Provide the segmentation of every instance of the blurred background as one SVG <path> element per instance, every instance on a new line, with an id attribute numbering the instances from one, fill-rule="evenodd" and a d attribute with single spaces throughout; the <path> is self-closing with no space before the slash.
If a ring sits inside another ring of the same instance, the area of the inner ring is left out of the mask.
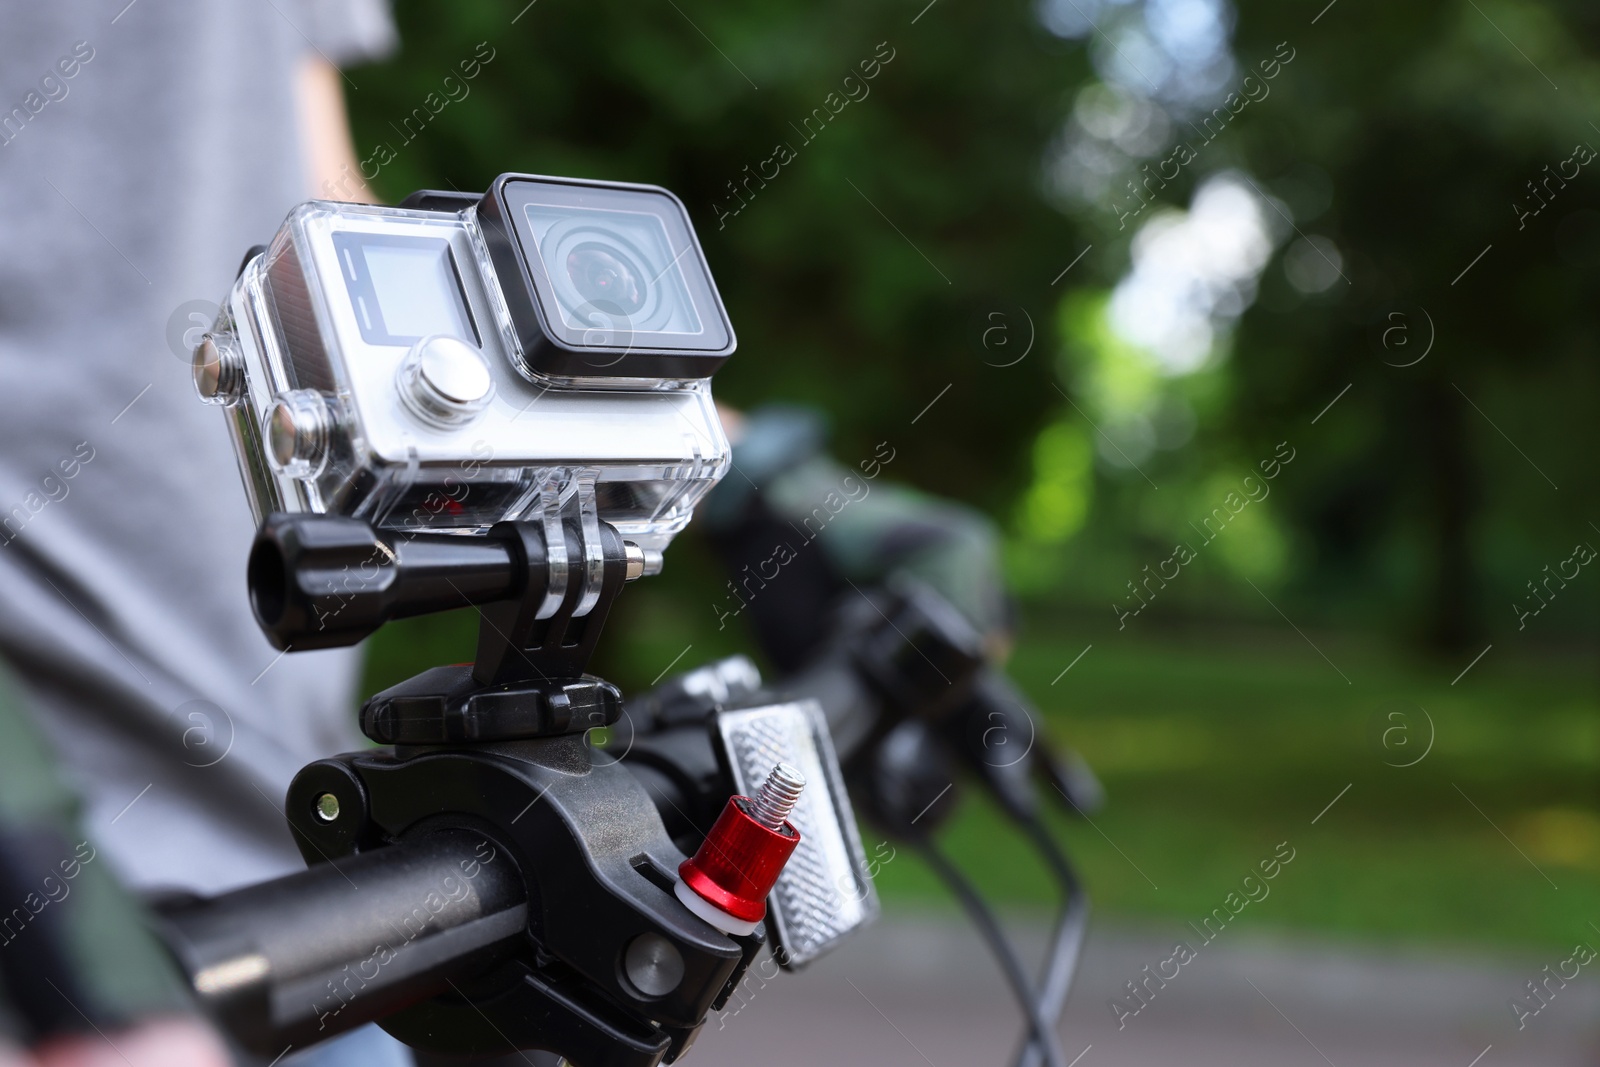
<path id="1" fill-rule="evenodd" d="M 1024 628 L 1010 670 L 1104 780 L 1110 800 L 1092 823 L 1063 824 L 1101 919 L 1072 1009 L 1088 1029 L 1114 1022 L 1106 1002 L 1286 840 L 1297 852 L 1268 899 L 1247 908 L 1229 952 L 1259 953 L 1258 993 L 1331 974 L 1401 1018 L 1447 1026 L 1468 1057 L 1489 1042 L 1499 1062 L 1594 1062 L 1593 975 L 1523 1027 L 1556 1042 L 1545 1061 L 1506 1007 L 1528 981 L 1600 937 L 1600 724 L 1596 685 L 1596 473 L 1600 255 L 1600 9 L 1572 0 L 1425 0 L 1399 5 L 1359 0 L 779 0 L 425 5 L 401 0 L 402 52 L 387 64 L 350 71 L 346 87 L 363 168 L 390 201 L 420 187 L 478 189 L 508 170 L 662 183 L 687 203 L 741 339 L 715 384 L 720 398 L 744 409 L 782 400 L 827 412 L 834 454 L 848 463 L 891 445 L 890 478 L 979 507 L 1000 526 Z M 671 552 L 665 574 L 621 598 L 596 670 L 636 691 L 665 672 L 753 646 L 734 621 L 719 627 L 725 577 L 691 535 Z M 1046 876 L 975 797 L 953 825 L 951 850 L 1026 923 L 1049 903 Z M 891 922 L 869 966 L 932 958 L 890 951 L 960 923 L 928 872 L 903 850 L 877 877 Z M 475 619 L 457 614 L 387 627 L 369 652 L 368 692 L 410 675 L 418 663 L 470 658 Z M 906 1027 L 904 1044 L 869 1011 L 859 1023 L 889 1042 L 879 1062 L 957 1062 L 953 1047 Z M 1304 1027 L 1278 1062 L 1318 1062 L 1306 1046 L 1359 1039 Z M 786 1016 L 772 999 L 737 1026 L 751 1042 Z M 1464 982 L 1452 1009 L 1429 1016 L 1424 990 Z M 793 1037 L 812 1056 L 838 1056 L 837 1039 L 815 1031 Z M 1234 982 L 1262 1027 L 1284 1023 L 1255 994 Z M 824 961 L 794 987 L 837 995 Z M 1153 1028 L 1216 1016 L 1202 999 Z M 740 1046 L 713 1033 L 704 1039 L 708 1062 Z M 880 973 L 915 1012 L 912 984 Z M 1312 983 L 1305 1011 L 1333 1011 Z M 444 81 L 475 55 L 477 76 Z M 1010 1040 L 1002 994 L 997 1041 Z"/>

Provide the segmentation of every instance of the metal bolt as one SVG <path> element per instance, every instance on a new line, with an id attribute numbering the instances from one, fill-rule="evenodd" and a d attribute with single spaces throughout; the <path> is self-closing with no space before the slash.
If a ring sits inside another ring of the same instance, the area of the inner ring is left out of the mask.
<path id="1" fill-rule="evenodd" d="M 669 941 L 655 933 L 647 932 L 632 940 L 625 952 L 624 966 L 628 979 L 639 992 L 650 997 L 664 996 L 678 987 L 685 973 L 685 963 L 677 948 Z"/>
<path id="2" fill-rule="evenodd" d="M 646 556 L 643 548 L 632 542 L 624 542 L 626 561 L 625 580 L 630 582 L 644 576 L 646 568 Z"/>
<path id="3" fill-rule="evenodd" d="M 780 762 L 773 769 L 754 797 L 750 814 L 755 821 L 772 831 L 780 831 L 796 804 L 807 782 L 800 771 L 788 763 Z"/>
<path id="4" fill-rule="evenodd" d="M 317 796 L 314 802 L 314 811 L 317 818 L 324 823 L 331 823 L 337 820 L 340 814 L 340 804 L 338 798 L 332 793 L 326 792 Z"/>

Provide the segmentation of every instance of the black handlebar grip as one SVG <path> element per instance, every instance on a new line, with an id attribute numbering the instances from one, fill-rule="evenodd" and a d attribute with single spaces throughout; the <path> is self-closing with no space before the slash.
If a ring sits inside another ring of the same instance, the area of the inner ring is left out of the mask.
<path id="1" fill-rule="evenodd" d="M 406 534 L 375 530 L 364 521 L 340 516 L 276 513 L 265 519 L 253 546 L 247 571 L 252 605 L 258 623 L 276 648 L 306 650 L 353 645 L 393 619 L 514 597 L 525 578 L 521 554 L 508 540 L 445 534 Z"/>
<path id="2" fill-rule="evenodd" d="M 527 884 L 509 855 L 478 834 L 450 830 L 318 864 L 307 870 L 205 900 L 175 901 L 157 907 L 156 929 L 187 978 L 197 1002 L 237 1040 L 257 1052 L 281 1055 L 284 1045 L 313 1043 L 442 993 L 491 969 L 521 943 L 527 928 Z"/>

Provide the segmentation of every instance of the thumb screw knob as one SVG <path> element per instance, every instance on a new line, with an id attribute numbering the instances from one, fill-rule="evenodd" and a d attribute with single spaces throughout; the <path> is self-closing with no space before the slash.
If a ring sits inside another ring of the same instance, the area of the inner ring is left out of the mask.
<path id="1" fill-rule="evenodd" d="M 798 831 L 787 821 L 806 783 L 803 775 L 790 764 L 778 763 L 754 797 L 732 797 L 694 855 L 680 863 L 679 880 L 673 889 L 678 899 L 695 914 L 722 931 L 741 936 L 751 934 L 766 914 L 766 900 L 801 839 Z"/>

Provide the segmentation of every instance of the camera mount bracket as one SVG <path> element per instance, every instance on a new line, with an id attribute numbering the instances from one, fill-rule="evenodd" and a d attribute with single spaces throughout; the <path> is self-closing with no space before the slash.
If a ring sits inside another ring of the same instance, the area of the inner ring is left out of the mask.
<path id="1" fill-rule="evenodd" d="M 361 709 L 362 732 L 377 743 L 407 746 L 557 736 L 615 724 L 622 714 L 622 696 L 614 685 L 584 673 L 612 603 L 627 578 L 628 547 L 609 523 L 602 528 L 594 516 L 592 481 L 580 491 L 579 520 L 564 522 L 550 499 L 541 522 L 499 523 L 488 535 L 510 544 L 523 572 L 521 595 L 481 605 L 477 652 L 474 664 L 436 667 L 374 696 Z M 553 485 L 541 491 L 553 498 Z"/>
<path id="2" fill-rule="evenodd" d="M 360 714 L 364 733 L 390 749 L 337 756 L 303 768 L 290 788 L 285 810 L 300 849 L 310 864 L 386 849 L 444 831 L 477 833 L 508 856 L 527 895 L 527 930 L 499 947 L 498 965 L 460 986 L 384 1017 L 383 1025 L 411 1045 L 456 1055 L 545 1047 L 583 1064 L 648 1067 L 677 1058 L 692 1041 L 708 1011 L 724 1004 L 765 939 L 760 931 L 730 939 L 697 920 L 673 896 L 674 872 L 685 857 L 669 837 L 653 800 L 628 767 L 597 755 L 582 733 L 618 721 L 623 704 L 617 687 L 583 672 L 622 585 L 644 572 L 644 555 L 594 514 L 592 482 L 578 473 L 558 496 L 554 477 L 546 486 L 542 519 L 498 523 L 484 536 L 397 533 L 342 516 L 274 514 L 263 525 L 250 559 L 250 589 L 259 623 L 278 647 L 311 648 L 353 644 L 392 619 L 475 604 L 482 615 L 475 663 L 434 668 L 370 698 Z"/>
<path id="3" fill-rule="evenodd" d="M 372 697 L 361 710 L 361 729 L 377 743 L 407 746 L 503 741 L 578 733 L 617 722 L 623 706 L 615 686 L 584 673 L 612 604 L 625 582 L 643 573 L 643 554 L 594 514 L 592 481 L 580 479 L 565 516 L 558 508 L 552 483 L 542 521 L 499 522 L 486 537 L 378 531 L 363 521 L 334 516 L 277 514 L 263 525 L 251 557 L 250 586 L 258 620 L 278 648 L 322 648 L 356 643 L 388 620 L 468 605 L 479 605 L 481 619 L 476 659 L 472 664 L 436 667 Z"/>

